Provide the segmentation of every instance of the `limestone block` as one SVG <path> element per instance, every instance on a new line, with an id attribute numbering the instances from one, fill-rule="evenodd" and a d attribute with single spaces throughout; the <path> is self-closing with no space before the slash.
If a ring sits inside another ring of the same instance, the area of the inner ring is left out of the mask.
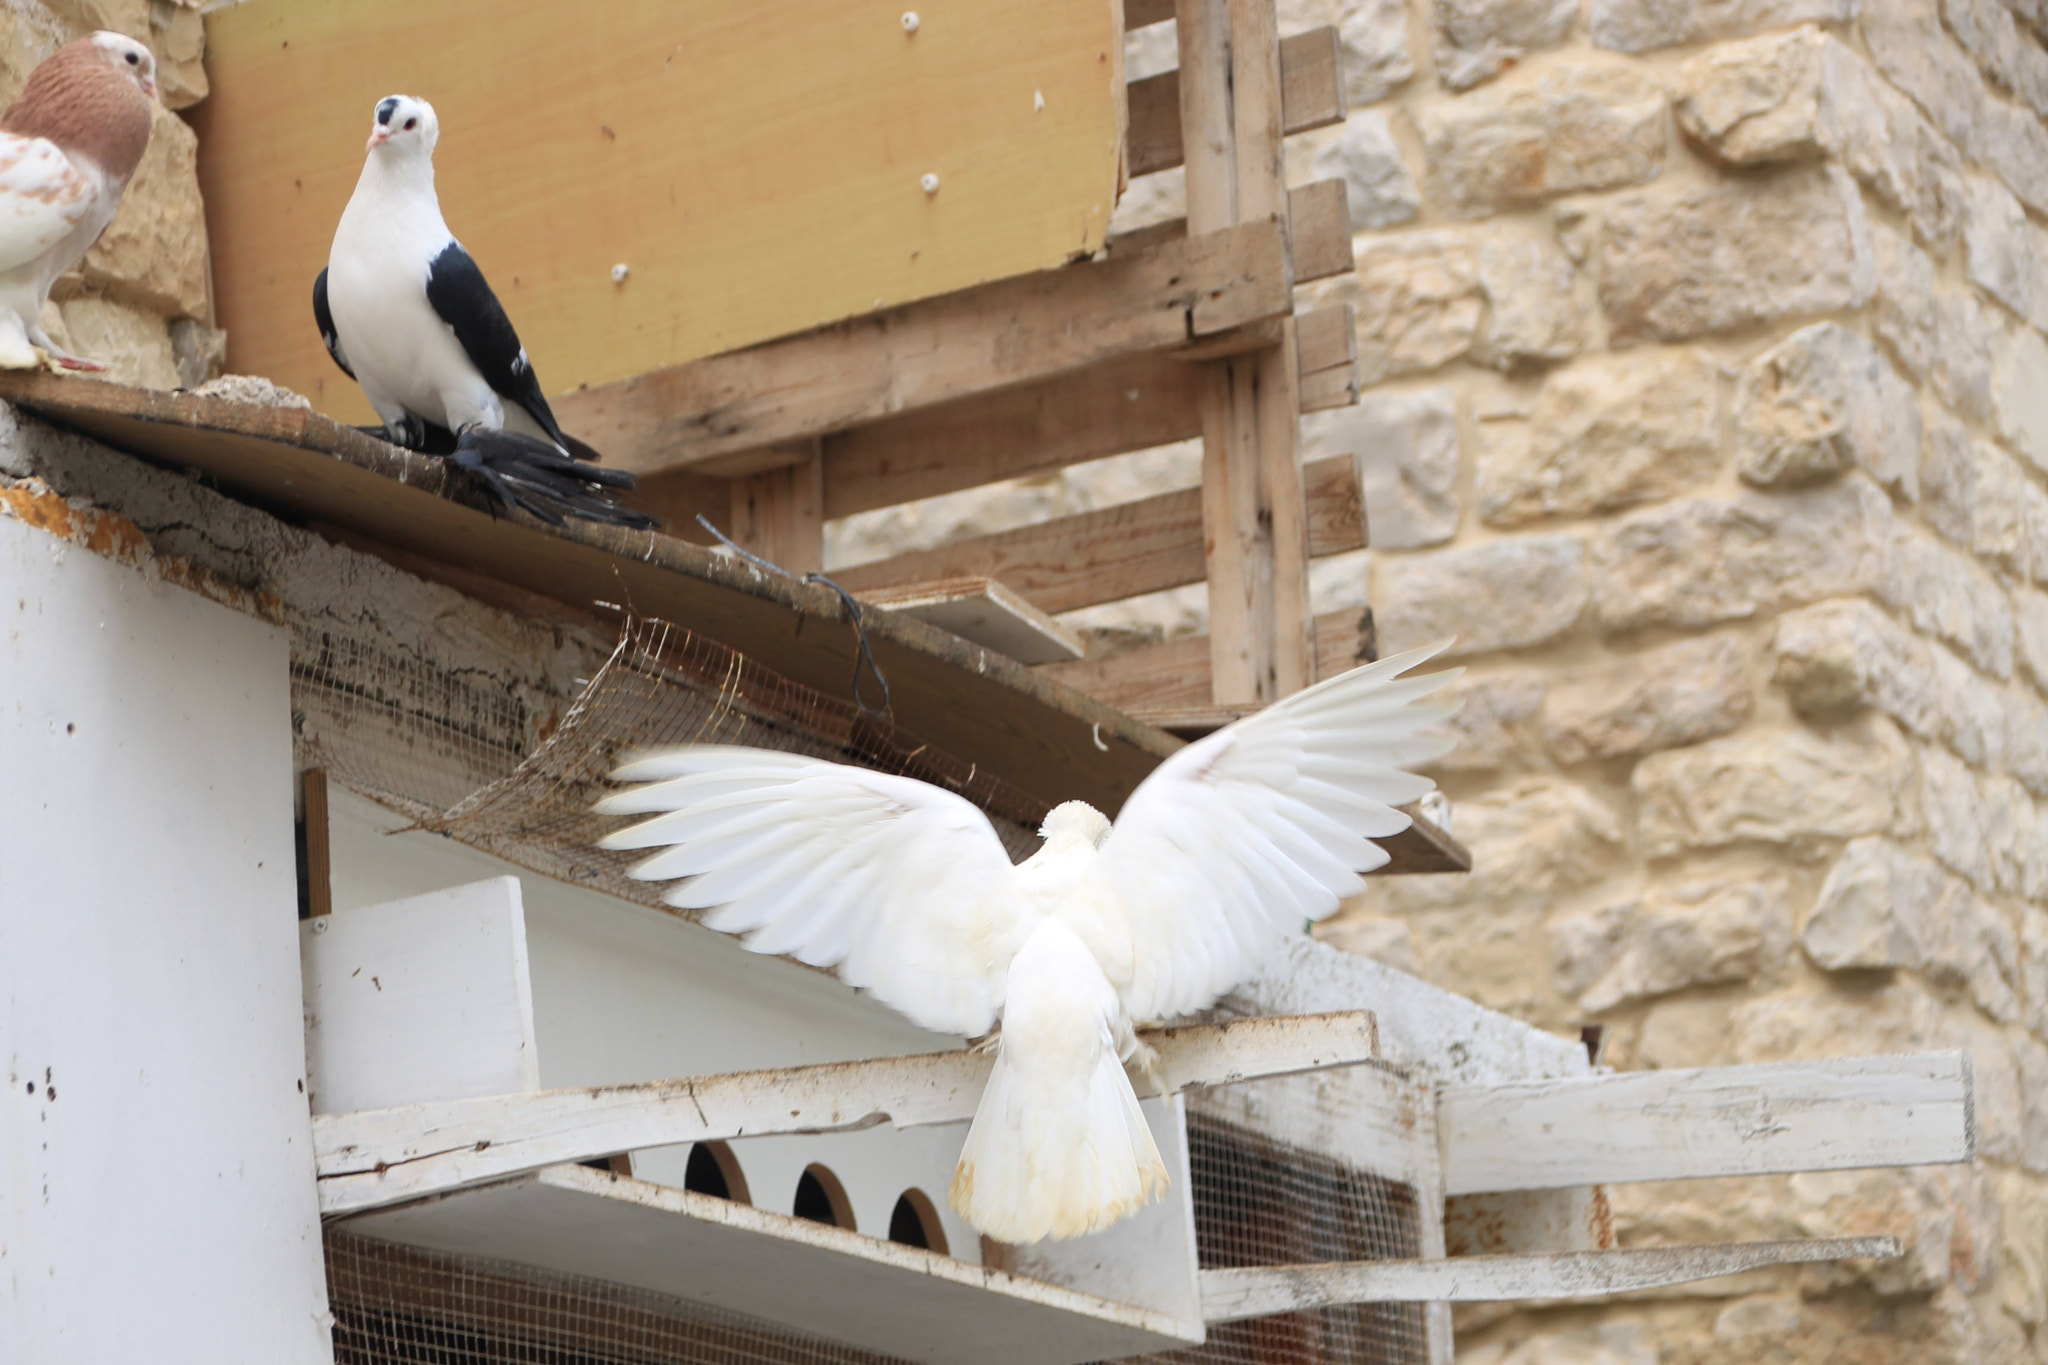
<path id="1" fill-rule="evenodd" d="M 2012 677 L 2017 632 L 2013 613 L 1999 580 L 1972 557 L 1946 545 L 1931 536 L 1902 527 L 1887 549 L 1884 570 L 1877 585 L 1879 598 L 1921 632 L 1947 640 L 1962 651 L 1979 669 L 2001 679 Z"/>
<path id="2" fill-rule="evenodd" d="M 1341 950 L 1371 959 L 1412 975 L 1421 975 L 1421 967 L 1413 929 L 1407 921 L 1391 916 L 1348 911 L 1316 927 L 1316 938 Z"/>
<path id="3" fill-rule="evenodd" d="M 1360 900 L 1376 910 L 1407 914 L 1428 910 L 1470 907 L 1483 915 L 1510 903 L 1541 910 L 1557 895 L 1592 885 L 1613 870 L 1624 839 L 1621 821 L 1602 800 L 1578 784 L 1551 776 L 1529 776 L 1498 787 L 1457 805 L 1457 835 L 1474 854 L 1471 874 L 1380 878 Z M 1541 954 L 1520 963 L 1524 975 Z"/>
<path id="4" fill-rule="evenodd" d="M 1993 403 L 2002 440 L 2040 473 L 2048 476 L 2048 340 L 2031 328 L 2011 329 L 1993 359 L 1991 382 Z M 2044 271 L 2043 283 L 2048 286 L 2048 234 L 2042 234 Z"/>
<path id="5" fill-rule="evenodd" d="M 1600 46 L 1626 52 L 1639 52 L 1667 46 L 1738 36 L 1764 29 L 1807 22 L 1838 23 L 1855 19 L 1862 0 L 1592 0 L 1590 19 L 1592 38 Z"/>
<path id="6" fill-rule="evenodd" d="M 2018 1162 L 2022 1155 L 2027 1105 L 2022 1102 L 2022 1082 L 2009 1032 L 1968 1007 L 1954 1007 L 1941 1022 L 1938 1046 L 1968 1050 L 1972 1059 L 1975 1089 L 1974 1101 L 1978 1132 L 1978 1158 L 2001 1162 Z"/>
<path id="7" fill-rule="evenodd" d="M 1794 167 L 1768 175 L 1727 179 L 1675 191 L 1651 190 L 1622 195 L 1607 205 L 1600 242 L 1601 296 L 1615 345 L 1655 339 L 1679 340 L 1769 319 L 1860 307 L 1875 292 L 1875 274 L 1862 202 L 1846 173 L 1831 167 Z"/>
<path id="8" fill-rule="evenodd" d="M 1919 409 L 1912 390 L 1864 338 L 1834 322 L 1803 328 L 1749 364 L 1739 380 L 1734 407 L 1738 437 L 1737 472 L 1747 482 L 1761 487 L 1819 482 L 1860 464 L 1882 486 L 1907 499 L 1917 496 L 1920 435 Z"/>
<path id="9" fill-rule="evenodd" d="M 2048 574 L 2048 494 L 2031 481 L 2015 459 L 1988 442 L 1973 439 L 1961 425 L 1936 414 L 1923 444 L 1921 478 L 1924 507 L 1929 520 L 1943 535 L 2000 565 L 2013 575 L 2039 582 Z"/>
<path id="10" fill-rule="evenodd" d="M 1457 489 L 1461 459 L 1456 394 L 1450 387 L 1403 393 L 1368 393 L 1354 407 L 1343 409 L 1316 423 L 1318 445 L 1356 457 L 1370 542 L 1375 550 L 1408 550 L 1443 543 L 1455 536 L 1459 521 Z"/>
<path id="11" fill-rule="evenodd" d="M 85 281 L 103 290 L 169 316 L 205 318 L 209 312 L 206 226 L 196 172 L 197 138 L 191 128 L 175 115 L 159 108 L 155 115 L 149 147 L 111 223 L 81 264 Z"/>
<path id="12" fill-rule="evenodd" d="M 1469 352 L 1476 338 L 1483 305 L 1476 250 L 1461 234 L 1434 231 L 1392 235 L 1367 241 L 1357 250 L 1358 344 L 1361 381 L 1369 385 L 1390 376 L 1433 369 Z"/>
<path id="13" fill-rule="evenodd" d="M 71 37 L 102 29 L 116 31 L 146 43 L 150 36 L 150 0 L 42 0 L 44 7 L 66 26 Z"/>
<path id="14" fill-rule="evenodd" d="M 1891 828 L 1898 814 L 1894 796 L 1909 768 L 1909 757 L 1879 730 L 1850 728 L 1826 737 L 1801 727 L 1778 733 L 1742 733 L 1691 747 L 1649 755 L 1636 765 L 1631 778 L 1641 847 L 1652 858 L 1749 842 L 1805 848 L 1816 841 L 1879 833 Z"/>
<path id="15" fill-rule="evenodd" d="M 1996 331 L 1990 310 L 1967 288 L 1943 288 L 1936 293 L 1934 310 L 1935 362 L 1930 372 L 1936 391 L 1943 401 L 1966 418 L 1988 421 L 1992 418 L 1990 358 L 1995 348 Z"/>
<path id="16" fill-rule="evenodd" d="M 2018 199 L 2002 184 L 1983 175 L 1971 175 L 1966 183 L 1964 230 L 1968 278 L 2019 317 L 2037 327 L 2048 326 L 2048 233 L 2032 225 Z"/>
<path id="17" fill-rule="evenodd" d="M 159 96 L 166 107 L 174 110 L 186 108 L 205 99 L 210 88 L 203 62 L 205 39 L 203 14 L 197 6 L 170 0 L 151 0 L 148 40 L 158 60 Z"/>
<path id="18" fill-rule="evenodd" d="M 1920 750 L 1920 801 L 1931 848 L 1943 863 L 1981 887 L 1993 884 L 1994 876 L 1985 839 L 1986 818 L 1977 784 L 1971 772 L 1955 757 L 1938 748 L 1928 747 Z"/>
<path id="19" fill-rule="evenodd" d="M 2009 921 L 1966 882 L 1931 860 L 1882 837 L 1852 840 L 1829 873 L 1800 936 L 1801 947 L 1816 964 L 1829 970 L 1899 968 L 1921 971 L 1933 979 L 1960 984 L 1991 1017 L 2010 1022 L 2021 1018 L 2018 939 Z"/>
<path id="20" fill-rule="evenodd" d="M 2048 0 L 2000 0 L 2004 7 L 2023 23 L 2031 27 L 2037 36 L 2048 41 Z"/>
<path id="21" fill-rule="evenodd" d="M 2037 1037 L 2020 1034 L 2012 1038 L 2022 1104 L 2019 1163 L 2031 1171 L 2048 1175 L 2048 1106 L 2041 1103 L 2041 1097 L 2048 1096 L 2048 1044 Z"/>
<path id="22" fill-rule="evenodd" d="M 1712 158 L 1728 165 L 1750 165 L 1815 158 L 1823 152 L 1818 135 L 1822 81 L 1822 53 L 1829 39 L 1818 28 L 1806 27 L 1712 48 L 1680 66 L 1674 88 L 1673 110 L 1683 134 Z"/>
<path id="23" fill-rule="evenodd" d="M 1985 821 L 1984 836 L 1996 888 L 2019 897 L 2028 897 L 2030 884 L 2040 872 L 2048 872 L 2048 830 L 2021 782 L 2007 774 L 1994 774 L 1979 780 L 1980 807 Z M 2027 963 L 2023 922 L 2021 961 Z"/>
<path id="24" fill-rule="evenodd" d="M 1532 674 L 1464 678 L 1450 685 L 1444 694 L 1460 708 L 1444 725 L 1457 741 L 1451 752 L 1429 766 L 1433 772 L 1482 772 L 1526 765 L 1541 752 L 1532 724 L 1542 707 L 1546 688 L 1540 677 Z"/>
<path id="25" fill-rule="evenodd" d="M 1899 978 L 1877 989 L 1852 993 L 1833 991 L 1817 995 L 1779 995 L 1744 1001 L 1731 1012 L 1729 1027 L 1729 1058 L 1736 1063 L 1759 1063 L 1926 1051 L 1947 1046 L 1939 1009 L 1923 987 Z"/>
<path id="26" fill-rule="evenodd" d="M 1414 219 L 1420 211 L 1420 192 L 1393 136 L 1385 115 L 1375 110 L 1363 110 L 1349 115 L 1335 138 L 1324 145 L 1311 162 L 1316 179 L 1341 178 L 1346 182 L 1348 211 L 1353 230 L 1379 230 Z"/>
<path id="27" fill-rule="evenodd" d="M 154 389 L 175 389 L 179 381 L 176 359 L 166 323 L 160 318 L 138 310 L 118 300 L 85 294 L 50 306 L 43 315 L 46 328 L 53 312 L 61 316 L 61 328 L 50 329 L 52 338 L 72 352 L 107 365 L 106 380 Z"/>
<path id="28" fill-rule="evenodd" d="M 1885 202 L 1908 218 L 1916 235 L 1931 246 L 1944 250 L 1957 234 L 1963 216 L 1964 176 L 1962 160 L 1954 145 L 1921 114 L 1910 99 L 1885 82 L 1860 53 L 1831 37 L 1823 45 L 1817 141 Z"/>
<path id="29" fill-rule="evenodd" d="M 1745 493 L 1729 500 L 1694 498 L 1617 518 L 1592 544 L 1593 597 L 1600 625 L 1609 632 L 1656 626 L 1695 627 L 1754 616 L 1797 604 L 1862 592 L 1878 579 L 1894 519 L 1887 498 L 1867 481 L 1855 476 L 1835 484 L 1788 494 Z"/>
<path id="30" fill-rule="evenodd" d="M 2021 976 L 2026 1004 L 2028 1026 L 2036 1037 L 2048 1038 L 2048 907 L 2040 903 L 2047 900 L 2036 887 L 2048 884 L 2048 855 L 2041 852 L 2042 845 L 2021 845 L 2030 862 L 2024 871 L 2030 904 L 2021 906 L 2020 940 Z M 2048 839 L 2048 813 L 2036 813 L 2034 833 L 2037 838 Z M 2028 1094 L 2048 1094 L 2048 1088 L 2029 1085 Z"/>
<path id="31" fill-rule="evenodd" d="M 2002 1243 L 1999 1257 L 1997 1286 L 1999 1302 L 2010 1315 L 2038 1331 L 2048 1320 L 2048 1181 L 2015 1170 L 1990 1173 L 2001 1207 Z M 2048 1093 L 2048 1074 L 2042 1074 L 2030 1094 Z"/>
<path id="32" fill-rule="evenodd" d="M 1544 974 L 1531 968 L 1544 956 L 1540 910 L 1524 902 L 1486 904 L 1462 900 L 1453 905 L 1417 911 L 1409 916 L 1428 980 L 1456 983 L 1457 991 L 1480 1004 L 1515 1016 L 1540 1027 L 1567 1028 L 1558 997 L 1549 990 Z"/>
<path id="33" fill-rule="evenodd" d="M 1751 695 L 1745 651 L 1735 637 L 1721 636 L 1680 642 L 1647 650 L 1606 669 L 1578 673 L 1551 686 L 1543 711 L 1544 733 L 1551 752 L 1561 765 L 1630 756 L 1694 743 L 1735 730 L 1751 713 Z"/>
<path id="34" fill-rule="evenodd" d="M 1658 1365 L 1659 1353 L 1654 1336 L 1645 1323 L 1614 1321 L 1562 1329 L 1547 1323 L 1537 1328 L 1537 1334 L 1515 1342 L 1511 1348 L 1504 1347 L 1491 1359 L 1481 1353 L 1488 1348 L 1471 1351 L 1459 1348 L 1460 1365 Z"/>
<path id="35" fill-rule="evenodd" d="M 1346 100 L 1355 107 L 1375 102 L 1412 78 L 1416 69 L 1410 52 L 1406 8 L 1402 0 L 1346 0 L 1337 18 Z"/>
<path id="36" fill-rule="evenodd" d="M 1907 238 L 1882 222 L 1869 223 L 1878 285 L 1875 332 L 1907 372 L 1917 378 L 1927 376 L 1937 359 L 1934 326 L 1934 277 L 1932 260 Z"/>
<path id="37" fill-rule="evenodd" d="M 1446 658 L 1528 647 L 1558 639 L 1571 629 L 1584 611 L 1588 595 L 1583 541 L 1574 535 L 1522 537 L 1380 561 L 1375 565 L 1374 612 L 1384 652 L 1392 653 L 1449 636 L 1456 638 Z"/>
<path id="38" fill-rule="evenodd" d="M 1997 1270 L 2000 1220 L 1995 1191 L 1980 1172 L 1963 1166 L 1800 1173 L 1786 1181 L 1790 1215 L 1802 1236 L 1894 1236 L 1904 1251 L 1896 1260 L 1814 1266 L 1802 1279 L 1807 1293 L 1832 1292 L 1857 1284 L 1881 1296 L 1922 1295 L 1951 1283 L 1967 1294 L 1981 1289 Z"/>
<path id="39" fill-rule="evenodd" d="M 1949 30 L 1985 73 L 2039 115 L 2048 116 L 2048 54 L 2035 39 L 2021 33 L 2011 12 L 1996 0 L 1942 0 L 1941 10 Z"/>
<path id="40" fill-rule="evenodd" d="M 1508 77 L 1498 85 L 1452 102 L 1427 106 L 1416 116 L 1426 153 L 1428 185 L 1433 199 L 1454 217 L 1477 217 L 1573 192 L 1644 183 L 1660 172 L 1664 154 L 1665 97 L 1660 87 L 1631 63 L 1600 59 L 1562 63 Z"/>
<path id="41" fill-rule="evenodd" d="M 1557 362 L 1578 354 L 1587 344 L 1590 325 L 1589 311 L 1578 301 L 1573 264 L 1552 238 L 1488 237 L 1479 254 L 1480 281 L 1488 304 L 1485 324 L 1472 352 L 1475 359 L 1505 370 L 1528 364 Z"/>
<path id="42" fill-rule="evenodd" d="M 1562 919 L 1550 927 L 1552 970 L 1561 989 L 1577 997 L 1580 1008 L 1593 1014 L 1688 987 L 1742 981 L 1777 970 L 1784 960 L 1792 936 L 1788 885 L 1780 876 L 1749 881 L 1685 885 Z"/>
<path id="43" fill-rule="evenodd" d="M 1578 0 L 1432 0 L 1429 14 L 1438 79 L 1448 88 L 1461 91 L 1499 74 L 1528 53 L 1557 47 L 1565 41 L 1578 14 Z"/>
<path id="44" fill-rule="evenodd" d="M 1720 459 L 1720 407 L 1714 363 L 1697 350 L 1679 349 L 1592 358 L 1548 376 L 1526 421 L 1486 423 L 1478 461 L 1478 499 L 1481 518 L 1493 525 L 1517 525 L 1548 516 L 1586 516 L 1672 496 L 1711 478 Z"/>
<path id="45" fill-rule="evenodd" d="M 2048 694 L 2048 594 L 2021 587 L 2015 587 L 2012 598 L 2017 630 L 2018 655 L 2031 673 L 2037 690 Z"/>
<path id="46" fill-rule="evenodd" d="M 2028 789 L 2041 796 L 2048 796 L 2048 707 L 2026 692 L 2012 691 L 2003 698 L 2003 712 L 2006 722 L 2004 764 Z"/>

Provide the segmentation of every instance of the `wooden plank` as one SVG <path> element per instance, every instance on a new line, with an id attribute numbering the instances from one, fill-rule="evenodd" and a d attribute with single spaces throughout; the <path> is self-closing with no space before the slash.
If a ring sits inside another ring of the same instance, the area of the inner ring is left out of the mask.
<path id="1" fill-rule="evenodd" d="M 818 571 L 824 568 L 824 533 L 822 455 L 815 440 L 805 443 L 808 452 L 798 462 L 733 479 L 730 535 L 739 545 L 795 574 Z"/>
<path id="2" fill-rule="evenodd" d="M 1970 1058 L 1964 1051 L 1905 1056 L 1645 1072 L 1446 1090 L 1440 1098 L 1447 1194 L 1553 1188 L 1594 1184 L 1956 1162 L 1970 1159 L 1975 1149 Z"/>
<path id="3" fill-rule="evenodd" d="M 1353 240 L 1348 212 L 1348 191 L 1342 179 L 1328 179 L 1289 190 L 1287 216 L 1290 256 L 1297 285 L 1349 272 L 1354 268 Z M 1187 219 L 1176 218 L 1111 236 L 1107 248 L 1110 255 L 1144 250 L 1187 235 Z"/>
<path id="4" fill-rule="evenodd" d="M 1202 1340 L 1201 1322 L 977 1266 L 937 1253 L 716 1198 L 564 1164 L 490 1187 L 350 1220 L 350 1233 L 460 1256 L 476 1256 L 595 1278 L 721 1309 L 894 1359 L 942 1362 L 971 1358 L 997 1365 L 1064 1365 L 1185 1346 Z"/>
<path id="5" fill-rule="evenodd" d="M 835 571 L 835 581 L 864 596 L 886 585 L 976 575 L 999 579 L 1042 611 L 1054 614 L 1201 581 L 1205 570 L 1199 489 L 1190 488 L 970 539 Z M 1312 557 L 1340 553 L 1364 547 L 1364 521 L 1354 460 L 1343 455 L 1316 461 L 1304 467 Z"/>
<path id="6" fill-rule="evenodd" d="M 829 519 L 1191 438 L 1200 434 L 1195 398 L 1200 371 L 1172 355 L 1152 354 L 1107 363 L 1070 375 L 899 415 L 825 437 L 825 515 Z M 1340 364 L 1355 371 L 1355 337 L 1345 305 L 1304 315 L 1298 331 L 1298 363 L 1305 377 Z"/>
<path id="7" fill-rule="evenodd" d="M 1323 26 L 1282 39 L 1280 49 L 1284 131 L 1290 135 L 1340 123 L 1345 115 L 1337 30 Z M 1129 174 L 1134 177 L 1161 171 L 1183 164 L 1181 74 L 1177 69 L 1128 84 L 1129 116 L 1127 143 Z M 1182 62 L 1186 65 L 1188 48 L 1184 40 Z"/>
<path id="8" fill-rule="evenodd" d="M 198 159 L 215 250 L 212 277 L 232 369 L 269 375 L 346 421 L 372 420 L 360 395 L 325 355 L 308 313 L 307 295 L 358 174 L 373 101 L 395 89 L 432 98 L 440 118 L 439 191 L 448 219 L 495 284 L 551 393 L 609 382 L 868 311 L 1057 265 L 1101 247 L 1118 189 L 1120 24 L 1106 0 L 929 0 L 912 35 L 894 11 L 821 0 L 607 7 L 562 24 L 551 12 L 466 0 L 422 6 L 405 0 L 275 0 L 207 16 L 210 98 L 192 111 L 205 149 Z M 818 250 L 820 216 L 829 216 L 833 250 Z M 924 172 L 940 177 L 935 195 L 920 188 Z M 603 205 L 596 215 L 568 213 L 565 206 Z M 454 49 L 473 59 L 452 65 L 439 56 Z"/>
<path id="9" fill-rule="evenodd" d="M 880 311 L 830 327 L 564 395 L 555 404 L 562 421 L 607 454 L 607 460 L 643 475 L 677 468 L 713 473 L 755 471 L 760 450 L 974 394 L 1048 378 L 1137 353 L 1166 350 L 1292 311 L 1283 231 L 1276 222 L 1263 222 L 1160 244 L 1151 251 L 1012 278 L 959 293 Z"/>
<path id="10" fill-rule="evenodd" d="M 889 611 L 907 614 L 1027 664 L 1077 659 L 1086 651 L 1081 637 L 994 579 L 986 576 L 954 576 L 876 589 L 864 595 L 866 600 Z"/>
<path id="11" fill-rule="evenodd" d="M 891 1122 L 900 1127 L 964 1121 L 973 1115 L 993 1059 L 987 1053 L 961 1051 L 623 1085 L 544 1091 L 316 1117 L 314 1143 L 323 1212 L 330 1215 L 376 1208 L 505 1178 L 543 1167 L 643 1148 L 768 1134 L 849 1131 Z M 1161 1030 L 1144 1036 L 1159 1054 L 1159 1072 L 1170 1088 L 1232 1084 L 1253 1077 L 1354 1064 L 1376 1056 L 1376 1023 L 1367 1011 Z"/>
<path id="12" fill-rule="evenodd" d="M 323 769 L 309 769 L 300 775 L 302 846 L 302 870 L 307 918 L 316 918 L 330 914 L 332 909 L 327 775 Z"/>
<path id="13" fill-rule="evenodd" d="M 1587 1298 L 1696 1282 L 1769 1266 L 1855 1259 L 1889 1259 L 1899 1255 L 1899 1243 L 1891 1237 L 1861 1237 L 1559 1253 L 1331 1263 L 1318 1265 L 1202 1271 L 1203 1316 L 1211 1324 L 1343 1304 L 1403 1302 L 1491 1302 Z"/>
<path id="14" fill-rule="evenodd" d="M 1125 29 L 1134 29 L 1172 20 L 1174 16 L 1173 0 L 1124 0 L 1123 7 Z"/>
<path id="15" fill-rule="evenodd" d="M 1298 405 L 1304 413 L 1349 406 L 1356 402 L 1361 391 L 1354 316 L 1351 305 L 1343 304 L 1300 315 L 1295 319 L 1298 351 Z"/>
<path id="16" fill-rule="evenodd" d="M 1211 708 L 1209 642 L 1206 636 L 1186 636 L 1138 647 L 1117 654 L 1043 667 L 1042 672 L 1126 712 L 1152 715 L 1185 713 Z M 1370 660 L 1367 655 L 1369 611 L 1347 608 L 1319 614 L 1314 620 L 1317 677 L 1329 677 Z M 1256 708 L 1260 703 L 1237 703 L 1222 708 L 1233 714 Z"/>

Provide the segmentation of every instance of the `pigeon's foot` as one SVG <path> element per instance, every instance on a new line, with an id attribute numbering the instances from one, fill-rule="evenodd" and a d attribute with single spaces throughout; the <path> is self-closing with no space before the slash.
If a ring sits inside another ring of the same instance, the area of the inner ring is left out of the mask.
<path id="1" fill-rule="evenodd" d="M 43 353 L 45 365 L 54 372 L 104 372 L 107 368 L 105 364 L 86 358 L 72 355 L 54 343 L 41 327 L 33 326 L 26 329 L 28 339 Z"/>
<path id="2" fill-rule="evenodd" d="M 62 354 L 52 354 L 51 359 L 53 366 L 66 371 L 100 373 L 106 371 L 108 367 L 103 363 L 86 358 Z"/>
<path id="3" fill-rule="evenodd" d="M 43 359 L 18 318 L 10 312 L 0 311 L 0 369 L 30 370 L 42 368 Z"/>
<path id="4" fill-rule="evenodd" d="M 969 1050 L 978 1054 L 988 1054 L 996 1052 L 999 1048 L 1001 1040 L 1001 1029 L 998 1027 L 980 1038 L 971 1040 Z"/>

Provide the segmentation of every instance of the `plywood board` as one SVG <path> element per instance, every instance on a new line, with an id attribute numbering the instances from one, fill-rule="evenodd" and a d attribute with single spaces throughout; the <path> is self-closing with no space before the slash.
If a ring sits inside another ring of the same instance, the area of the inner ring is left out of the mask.
<path id="1" fill-rule="evenodd" d="M 990 1365 L 1060 1365 L 1177 1348 L 1202 1340 L 1201 1324 L 953 1260 L 948 1257 L 701 1195 L 617 1177 L 579 1166 L 556 1166 L 522 1179 L 352 1220 L 347 1226 L 359 1234 L 450 1253 L 479 1255 L 627 1284 L 783 1324 L 810 1335 L 859 1346 L 896 1358 L 940 1363 L 972 1359 Z"/>
<path id="2" fill-rule="evenodd" d="M 982 576 L 965 576 L 893 585 L 863 594 L 865 599 L 891 612 L 909 615 L 1029 665 L 1081 658 L 1085 649 L 1081 637 L 995 579 Z"/>
<path id="3" fill-rule="evenodd" d="M 274 378 L 349 421 L 371 420 L 359 393 L 325 355 L 310 318 L 309 291 L 358 174 L 375 100 L 401 90 L 433 102 L 442 123 L 436 171 L 446 218 L 498 289 L 550 393 L 599 384 L 867 311 L 1048 267 L 1101 247 L 1117 193 L 1122 140 L 1121 33 L 1118 0 L 919 0 L 916 32 L 905 33 L 902 6 L 823 0 L 607 5 L 570 11 L 465 0 L 265 0 L 208 15 L 210 98 L 196 109 L 219 321 L 228 329 L 230 368 Z"/>

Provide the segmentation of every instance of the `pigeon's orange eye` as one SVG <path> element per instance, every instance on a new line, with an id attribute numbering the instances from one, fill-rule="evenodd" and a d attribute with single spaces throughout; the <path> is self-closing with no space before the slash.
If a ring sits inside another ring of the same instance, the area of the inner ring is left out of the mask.
<path id="1" fill-rule="evenodd" d="M 417 118 L 409 118 L 404 125 L 405 130 L 413 130 L 417 125 Z"/>

